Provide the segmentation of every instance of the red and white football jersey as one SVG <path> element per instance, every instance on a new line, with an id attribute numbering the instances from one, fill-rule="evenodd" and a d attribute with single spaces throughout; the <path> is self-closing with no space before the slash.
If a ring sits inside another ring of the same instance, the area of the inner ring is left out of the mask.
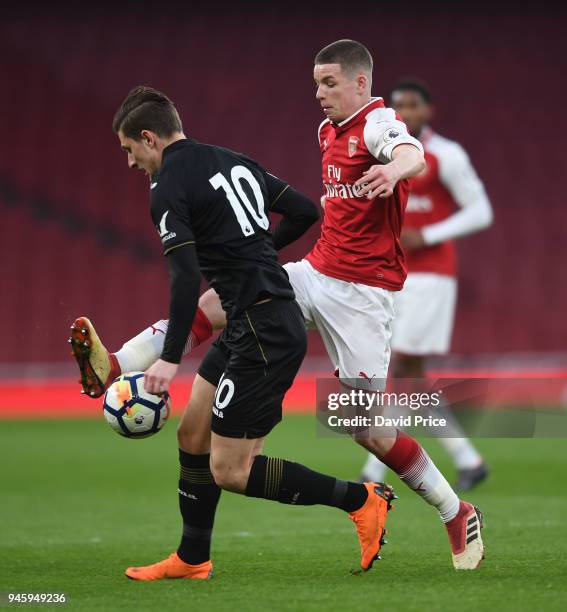
<path id="1" fill-rule="evenodd" d="M 380 287 L 390 290 L 401 290 L 406 276 L 404 256 L 399 240 L 408 194 L 408 180 L 398 182 L 391 197 L 385 199 L 377 197 L 371 200 L 359 194 L 361 188 L 353 185 L 372 165 L 390 163 L 393 150 L 398 144 L 409 143 L 423 150 L 419 141 L 408 134 L 406 126 L 391 108 L 385 108 L 382 98 L 374 98 L 349 118 L 338 124 L 324 120 L 319 129 L 319 141 L 322 154 L 322 177 L 326 200 L 320 238 L 306 258 L 315 269 L 324 274 L 342 280 Z"/>
<path id="2" fill-rule="evenodd" d="M 492 221 L 492 210 L 483 185 L 476 173 L 464 149 L 457 143 L 435 133 L 429 128 L 425 128 L 420 137 L 425 150 L 426 167 L 423 172 L 409 180 L 410 194 L 407 205 L 404 223 L 406 227 L 421 229 L 425 240 L 428 246 L 405 254 L 408 272 L 426 272 L 452 276 L 456 274 L 456 252 L 453 238 L 459 237 L 485 227 Z"/>

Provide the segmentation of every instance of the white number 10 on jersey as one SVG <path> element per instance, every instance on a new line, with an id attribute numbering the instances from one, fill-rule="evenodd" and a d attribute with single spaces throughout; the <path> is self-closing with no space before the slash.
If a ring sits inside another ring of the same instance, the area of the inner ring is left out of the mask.
<path id="1" fill-rule="evenodd" d="M 265 213 L 265 204 L 260 185 L 250 170 L 244 166 L 238 165 L 232 168 L 231 173 L 231 178 L 232 186 L 223 174 L 219 173 L 215 174 L 209 181 L 215 190 L 222 188 L 225 192 L 227 198 L 233 210 L 244 235 L 247 236 L 254 234 L 255 231 L 244 208 L 245 207 L 248 212 L 260 228 L 267 230 L 269 226 L 269 221 Z M 242 187 L 242 180 L 246 181 L 252 190 L 257 204 L 257 211 L 254 207 Z"/>

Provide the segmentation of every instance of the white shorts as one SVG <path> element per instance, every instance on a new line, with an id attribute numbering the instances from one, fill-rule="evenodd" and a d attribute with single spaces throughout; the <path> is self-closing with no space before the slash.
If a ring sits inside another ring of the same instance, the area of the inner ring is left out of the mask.
<path id="1" fill-rule="evenodd" d="M 307 260 L 284 264 L 308 328 L 317 328 L 321 335 L 330 358 L 339 373 L 339 378 L 352 385 L 355 378 L 358 386 L 374 390 L 383 390 L 390 360 L 391 325 L 394 314 L 394 293 L 385 289 L 333 278 L 316 271 Z"/>
<path id="2" fill-rule="evenodd" d="M 393 325 L 392 350 L 403 354 L 412 355 L 446 354 L 449 350 L 453 328 L 457 291 L 457 283 L 455 277 L 431 273 L 410 273 L 407 277 L 403 290 L 397 293 L 394 298 L 395 316 Z"/>

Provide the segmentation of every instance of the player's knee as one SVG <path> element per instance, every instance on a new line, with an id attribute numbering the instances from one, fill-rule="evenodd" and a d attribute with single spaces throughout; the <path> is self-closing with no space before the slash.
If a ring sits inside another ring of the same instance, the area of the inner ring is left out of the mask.
<path id="1" fill-rule="evenodd" d="M 178 447 L 187 452 L 191 452 L 187 447 L 192 446 L 192 433 L 187 424 L 182 419 L 178 426 L 177 431 Z"/>
<path id="2" fill-rule="evenodd" d="M 180 426 L 177 432 L 178 444 L 179 448 L 188 453 L 193 454 L 206 454 L 210 452 L 210 436 L 206 435 L 205 433 L 192 431 Z"/>
<path id="3" fill-rule="evenodd" d="M 217 293 L 211 288 L 201 295 L 199 302 L 199 306 L 208 318 L 214 330 L 224 328 L 226 324 L 226 315 L 222 307 Z"/>
<path id="4" fill-rule="evenodd" d="M 192 419 L 186 414 L 181 420 L 177 429 L 177 436 L 179 448 L 188 453 L 195 454 L 205 454 L 210 452 L 210 425 L 206 426 L 207 422 L 202 419 Z"/>
<path id="5" fill-rule="evenodd" d="M 222 489 L 238 493 L 242 493 L 245 491 L 249 474 L 249 470 L 237 467 L 228 463 L 221 461 L 216 461 L 211 458 L 211 471 L 216 484 Z"/>
<path id="6" fill-rule="evenodd" d="M 380 458 L 385 456 L 389 451 L 395 441 L 395 431 L 393 436 L 385 434 L 383 437 L 379 436 L 373 437 L 369 436 L 367 431 L 359 434 L 355 434 L 352 436 L 355 442 L 374 455 Z"/>

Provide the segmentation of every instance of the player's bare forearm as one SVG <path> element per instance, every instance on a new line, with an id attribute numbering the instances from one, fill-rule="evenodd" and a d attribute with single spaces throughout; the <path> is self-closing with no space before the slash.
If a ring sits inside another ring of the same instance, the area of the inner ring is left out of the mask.
<path id="1" fill-rule="evenodd" d="M 417 147 L 409 144 L 403 144 L 394 148 L 392 155 L 392 160 L 390 163 L 381 165 L 379 164 L 371 166 L 368 170 L 364 171 L 362 177 L 355 182 L 355 185 L 361 187 L 360 192 L 361 195 L 366 195 L 368 199 L 372 199 L 376 197 L 387 198 L 391 196 L 398 181 L 416 175 L 425 167 L 425 163 L 423 155 Z"/>
<path id="2" fill-rule="evenodd" d="M 388 166 L 394 167 L 399 180 L 410 178 L 420 173 L 425 167 L 425 160 L 421 151 L 414 146 L 409 144 L 404 144 L 395 147 L 392 153 L 392 161 Z"/>

